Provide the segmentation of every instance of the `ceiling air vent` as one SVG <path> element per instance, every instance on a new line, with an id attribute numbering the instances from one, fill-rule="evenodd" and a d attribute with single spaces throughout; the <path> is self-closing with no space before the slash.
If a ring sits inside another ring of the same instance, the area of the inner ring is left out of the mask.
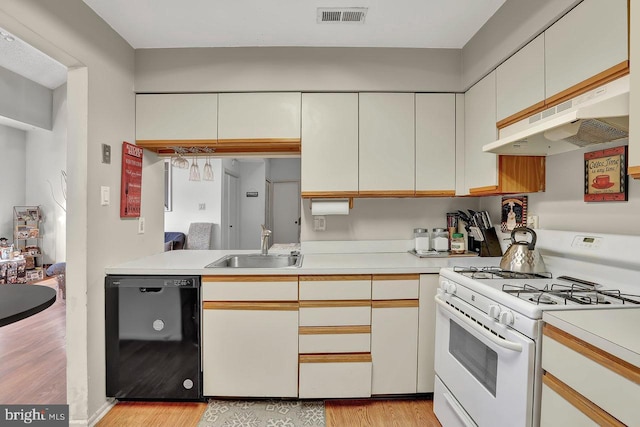
<path id="1" fill-rule="evenodd" d="M 364 22 L 368 8 L 360 7 L 355 7 L 351 8 L 317 8 L 317 22 L 320 23 L 365 23 Z"/>

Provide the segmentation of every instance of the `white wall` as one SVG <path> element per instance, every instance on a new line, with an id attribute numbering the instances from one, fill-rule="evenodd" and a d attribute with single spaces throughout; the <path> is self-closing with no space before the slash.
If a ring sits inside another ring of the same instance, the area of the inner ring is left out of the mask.
<path id="1" fill-rule="evenodd" d="M 266 172 L 265 161 L 261 159 L 258 160 L 247 159 L 240 161 L 240 249 L 260 249 L 261 224 L 265 224 L 265 184 Z M 247 197 L 246 192 L 258 192 L 258 197 Z"/>
<path id="2" fill-rule="evenodd" d="M 68 176 L 67 273 L 67 385 L 71 425 L 84 425 L 105 407 L 104 312 L 104 267 L 160 251 L 163 247 L 163 164 L 155 155 L 145 152 L 143 161 L 142 194 L 142 214 L 146 220 L 146 234 L 137 234 L 137 220 L 120 220 L 119 212 L 120 164 L 122 142 L 135 140 L 134 50 L 81 0 L 60 0 L 52 3 L 35 0 L 3 0 L 0 12 L 0 26 L 70 68 L 68 83 L 68 119 L 67 162 Z M 100 186 L 110 186 L 113 203 L 109 206 L 100 206 Z M 101 164 L 101 143 L 106 143 L 112 146 L 112 164 Z"/>
<path id="3" fill-rule="evenodd" d="M 0 67 L 0 116 L 1 116 L 27 124 L 50 130 L 52 126 L 52 91 L 7 69 Z"/>
<path id="4" fill-rule="evenodd" d="M 283 181 L 300 181 L 301 177 L 301 158 L 273 158 L 268 160 L 269 167 L 267 172 L 267 176 L 272 182 Z"/>
<path id="5" fill-rule="evenodd" d="M 26 152 L 25 145 L 26 135 L 25 131 L 6 126 L 0 125 L 0 153 L 2 153 L 2 179 L 0 179 L 0 237 L 6 237 L 10 244 L 13 240 L 13 206 L 24 205 L 25 201 Z"/>
<path id="6" fill-rule="evenodd" d="M 547 157 L 546 178 L 546 192 L 528 194 L 529 203 L 528 210 L 529 215 L 539 215 L 539 228 L 561 230 L 640 235 L 640 221 L 638 221 L 638 212 L 640 212 L 640 180 L 629 179 L 628 202 L 584 202 L 584 153 L 616 145 L 608 144 Z M 500 218 L 501 197 L 484 198 L 481 203 L 483 208 L 491 211 L 494 222 Z"/>
<path id="7" fill-rule="evenodd" d="M 268 47 L 246 48 L 141 49 L 136 51 L 136 92 L 207 92 L 264 91 L 460 91 L 461 53 L 460 49 L 343 48 L 281 47 Z"/>
<path id="8" fill-rule="evenodd" d="M 470 197 L 463 198 L 434 198 L 358 199 L 354 200 L 354 207 L 347 216 L 340 215 L 326 216 L 326 232 L 314 232 L 309 200 L 304 198 L 302 209 L 302 218 L 301 241 L 326 240 L 400 240 L 413 238 L 413 228 L 427 228 L 446 227 L 446 212 L 454 212 L 459 209 L 478 209 L 479 203 L 478 198 Z"/>
<path id="9" fill-rule="evenodd" d="M 219 239 L 219 228 L 221 221 L 221 205 L 222 159 L 212 159 L 211 162 L 214 173 L 214 181 L 189 181 L 189 169 L 172 168 L 172 211 L 164 213 L 165 222 L 163 230 L 187 233 L 191 222 L 210 222 L 216 224 L 214 231 L 214 248 L 221 247 L 215 244 Z M 198 161 L 202 178 L 205 159 L 201 157 Z M 199 204 L 205 204 L 205 209 L 200 209 Z"/>
<path id="10" fill-rule="evenodd" d="M 66 202 L 63 196 L 61 171 L 66 171 L 67 133 L 67 88 L 66 83 L 53 91 L 52 126 L 52 131 L 36 129 L 27 132 L 26 143 L 26 188 L 25 205 L 40 205 L 44 220 L 42 224 L 42 247 L 44 263 L 66 262 L 66 212 L 55 201 L 66 207 Z"/>

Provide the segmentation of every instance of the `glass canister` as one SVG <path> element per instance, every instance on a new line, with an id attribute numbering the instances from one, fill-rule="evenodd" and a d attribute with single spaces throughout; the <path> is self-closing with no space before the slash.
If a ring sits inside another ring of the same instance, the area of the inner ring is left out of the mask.
<path id="1" fill-rule="evenodd" d="M 433 250 L 440 252 L 445 252 L 449 250 L 449 234 L 446 228 L 433 228 L 431 239 L 431 246 Z"/>
<path id="2" fill-rule="evenodd" d="M 428 229 L 420 228 L 415 228 L 414 231 L 415 251 L 419 254 L 423 254 L 429 251 L 430 247 L 430 238 L 429 234 Z"/>
<path id="3" fill-rule="evenodd" d="M 451 248 L 450 250 L 452 254 L 464 254 L 466 250 L 465 246 L 465 242 L 464 235 L 461 233 L 453 233 L 451 243 Z"/>

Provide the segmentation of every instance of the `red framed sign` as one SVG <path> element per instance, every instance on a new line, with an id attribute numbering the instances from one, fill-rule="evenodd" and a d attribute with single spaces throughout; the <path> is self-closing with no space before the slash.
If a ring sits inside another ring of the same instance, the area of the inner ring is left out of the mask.
<path id="1" fill-rule="evenodd" d="M 586 153 L 584 155 L 585 168 L 584 199 L 585 202 L 619 201 L 628 201 L 627 162 L 627 145 L 613 148 Z"/>
<path id="2" fill-rule="evenodd" d="M 143 149 L 135 145 L 123 141 L 122 152 L 121 194 L 120 203 L 120 218 L 140 217 L 141 201 L 142 162 L 143 154 Z"/>

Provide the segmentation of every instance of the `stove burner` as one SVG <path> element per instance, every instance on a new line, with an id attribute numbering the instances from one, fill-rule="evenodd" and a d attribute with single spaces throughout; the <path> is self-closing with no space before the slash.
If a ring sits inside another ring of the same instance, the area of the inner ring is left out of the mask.
<path id="1" fill-rule="evenodd" d="M 454 266 L 453 271 L 475 279 L 530 279 L 541 278 L 552 279 L 552 273 L 523 273 L 507 271 L 495 266 L 485 267 L 466 267 Z"/>
<path id="2" fill-rule="evenodd" d="M 553 305 L 558 303 L 552 299 L 551 296 L 546 293 L 542 292 L 537 297 L 533 297 L 529 298 L 529 301 L 531 301 L 537 304 L 540 304 Z"/>

